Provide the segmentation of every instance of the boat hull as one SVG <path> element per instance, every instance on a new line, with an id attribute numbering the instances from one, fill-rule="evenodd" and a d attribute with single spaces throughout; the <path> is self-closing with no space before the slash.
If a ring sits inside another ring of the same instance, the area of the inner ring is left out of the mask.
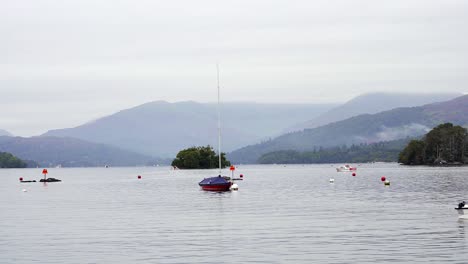
<path id="1" fill-rule="evenodd" d="M 220 192 L 229 191 L 230 189 L 231 184 L 227 184 L 229 185 L 205 185 L 201 186 L 202 190 L 207 191 L 211 191 Z"/>
<path id="2" fill-rule="evenodd" d="M 228 178 L 219 176 L 217 177 L 205 178 L 204 180 L 199 183 L 199 185 L 203 190 L 208 191 L 214 191 L 218 192 L 229 191 L 232 184 L 232 181 L 228 180 Z"/>

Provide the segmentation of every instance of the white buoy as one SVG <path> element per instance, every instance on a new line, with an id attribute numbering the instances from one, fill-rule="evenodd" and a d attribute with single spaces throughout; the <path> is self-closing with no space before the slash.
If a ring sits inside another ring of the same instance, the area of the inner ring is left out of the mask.
<path id="1" fill-rule="evenodd" d="M 330 178 L 329 182 L 332 183 L 334 183 L 334 179 L 332 178 Z"/>
<path id="2" fill-rule="evenodd" d="M 27 192 L 27 189 L 22 189 L 23 192 Z"/>
<path id="3" fill-rule="evenodd" d="M 238 185 L 234 183 L 234 184 L 231 185 L 230 190 L 235 191 L 239 190 L 238 189 Z"/>
<path id="4" fill-rule="evenodd" d="M 384 184 L 385 186 L 389 186 L 390 185 L 390 181 L 386 180 L 385 179 Z"/>

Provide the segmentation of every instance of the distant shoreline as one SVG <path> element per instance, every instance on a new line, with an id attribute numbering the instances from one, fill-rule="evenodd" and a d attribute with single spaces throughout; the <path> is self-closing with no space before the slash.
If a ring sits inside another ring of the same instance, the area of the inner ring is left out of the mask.
<path id="1" fill-rule="evenodd" d="M 468 166 L 468 164 L 417 164 L 419 165 L 411 164 L 401 164 L 399 165 L 406 166 L 419 166 L 436 167 L 461 167 Z"/>

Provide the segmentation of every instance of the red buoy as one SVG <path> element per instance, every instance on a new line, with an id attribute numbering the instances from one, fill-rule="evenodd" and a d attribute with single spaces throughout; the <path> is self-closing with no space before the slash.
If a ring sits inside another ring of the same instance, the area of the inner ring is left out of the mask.
<path id="1" fill-rule="evenodd" d="M 47 174 L 48 173 L 47 169 L 43 169 L 42 174 Z"/>
<path id="2" fill-rule="evenodd" d="M 383 183 L 386 179 L 386 177 L 384 176 L 383 177 L 382 175 L 381 180 Z"/>
<path id="3" fill-rule="evenodd" d="M 243 178 L 243 174 L 240 174 L 240 178 Z"/>
<path id="4" fill-rule="evenodd" d="M 352 173 L 352 176 L 356 176 L 356 173 Z"/>
<path id="5" fill-rule="evenodd" d="M 141 179 L 141 175 L 138 175 L 138 179 Z"/>
<path id="6" fill-rule="evenodd" d="M 23 181 L 23 178 L 21 177 L 18 179 L 21 181 Z"/>

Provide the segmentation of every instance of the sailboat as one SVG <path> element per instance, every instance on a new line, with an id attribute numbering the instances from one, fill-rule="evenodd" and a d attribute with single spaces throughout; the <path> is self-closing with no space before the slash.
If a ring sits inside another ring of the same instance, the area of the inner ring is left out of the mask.
<path id="1" fill-rule="evenodd" d="M 220 97 L 219 74 L 219 67 L 217 64 L 217 78 L 218 100 L 218 108 L 217 106 L 218 114 L 218 150 L 219 174 L 218 176 L 206 178 L 199 182 L 199 186 L 206 191 L 216 191 L 218 192 L 229 191 L 233 184 L 233 180 L 229 177 L 225 176 L 221 176 L 222 163 L 221 156 L 221 132 L 220 109 Z"/>

